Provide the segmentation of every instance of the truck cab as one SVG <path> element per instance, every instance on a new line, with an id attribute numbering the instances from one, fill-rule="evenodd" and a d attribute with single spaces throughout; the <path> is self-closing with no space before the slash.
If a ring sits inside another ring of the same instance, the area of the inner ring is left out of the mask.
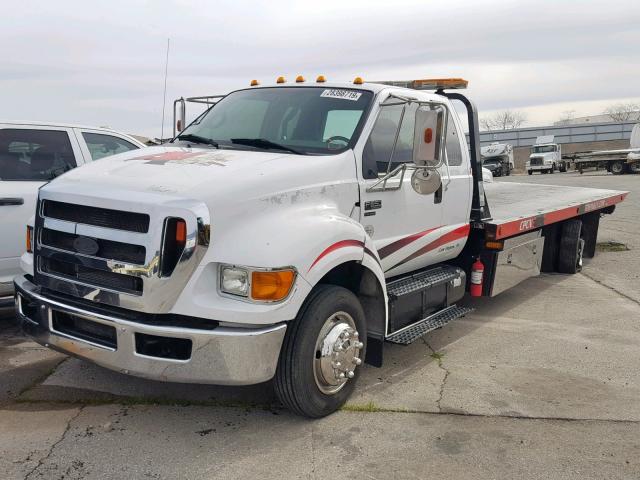
<path id="1" fill-rule="evenodd" d="M 562 160 L 561 147 L 558 143 L 553 143 L 553 136 L 544 136 L 537 139 L 536 144 L 531 147 L 531 153 L 529 159 L 526 163 L 525 168 L 530 176 L 533 172 L 552 173 L 559 167 L 562 171 L 567 171 Z"/>

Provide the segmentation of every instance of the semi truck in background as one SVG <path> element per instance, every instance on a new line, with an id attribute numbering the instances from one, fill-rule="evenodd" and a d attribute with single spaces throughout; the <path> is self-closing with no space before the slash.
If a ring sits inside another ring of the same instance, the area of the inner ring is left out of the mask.
<path id="1" fill-rule="evenodd" d="M 573 164 L 574 168 L 582 174 L 584 170 L 591 168 L 599 169 L 603 169 L 615 175 L 619 175 L 627 173 L 640 173 L 640 122 L 633 127 L 630 138 L 630 144 L 628 149 L 623 149 L 592 151 L 577 152 L 563 155 L 563 161 L 569 164 Z"/>
<path id="2" fill-rule="evenodd" d="M 509 176 L 514 168 L 514 161 L 513 148 L 511 144 L 495 142 L 481 148 L 481 154 L 483 165 L 486 168 L 492 173 L 494 177 L 504 176 Z"/>
<path id="3" fill-rule="evenodd" d="M 468 85 L 463 79 L 424 80 L 328 83 L 322 75 L 310 83 L 301 76 L 292 84 L 282 77 L 265 87 L 252 80 L 251 86 L 217 97 L 212 106 L 185 128 L 183 113 L 175 120 L 177 135 L 169 144 L 117 155 L 67 173 L 39 189 L 34 220 L 27 227 L 27 251 L 21 258 L 24 274 L 15 278 L 16 303 L 23 330 L 42 345 L 124 373 L 164 381 L 241 385 L 272 381 L 280 401 L 297 414 L 316 418 L 332 413 L 348 401 L 364 363 L 382 367 L 385 342 L 406 345 L 472 310 L 460 302 L 465 295 L 493 297 L 542 271 L 572 274 L 581 270 L 584 258 L 594 256 L 600 216 L 611 213 L 628 193 L 620 191 L 483 181 L 476 106 L 458 90 Z M 454 105 L 458 101 L 466 111 L 470 149 Z"/>
<path id="4" fill-rule="evenodd" d="M 545 135 L 537 137 L 536 142 L 532 147 L 529 159 L 525 165 L 525 169 L 530 176 L 535 172 L 546 173 L 553 173 L 557 168 L 562 172 L 566 171 L 566 165 L 562 162 L 561 145 L 554 142 L 554 135 Z"/>

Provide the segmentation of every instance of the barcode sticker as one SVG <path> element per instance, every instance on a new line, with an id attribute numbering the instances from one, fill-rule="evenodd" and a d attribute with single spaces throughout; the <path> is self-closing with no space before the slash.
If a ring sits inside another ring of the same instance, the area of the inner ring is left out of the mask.
<path id="1" fill-rule="evenodd" d="M 330 89 L 326 89 L 322 92 L 321 97 L 343 99 L 353 101 L 358 101 L 362 94 L 361 92 L 352 91 L 350 90 Z"/>

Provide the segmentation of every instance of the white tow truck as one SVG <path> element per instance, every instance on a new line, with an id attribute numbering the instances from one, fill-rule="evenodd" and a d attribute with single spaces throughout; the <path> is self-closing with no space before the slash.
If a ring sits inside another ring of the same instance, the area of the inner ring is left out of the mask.
<path id="1" fill-rule="evenodd" d="M 509 176 L 515 167 L 513 152 L 513 148 L 511 144 L 495 142 L 481 148 L 481 154 L 483 165 L 486 168 L 491 172 L 494 177 L 504 176 Z"/>
<path id="2" fill-rule="evenodd" d="M 32 248 L 21 257 L 25 274 L 15 279 L 17 309 L 24 331 L 41 344 L 124 373 L 165 381 L 242 385 L 272 380 L 283 404 L 298 414 L 318 418 L 339 409 L 352 393 L 363 362 L 381 367 L 385 342 L 407 344 L 471 310 L 459 303 L 465 294 L 491 297 L 542 271 L 579 272 L 583 257 L 594 256 L 599 217 L 612 211 L 628 192 L 508 183 L 483 184 L 476 106 L 455 90 L 468 84 L 460 79 L 379 82 L 327 83 L 322 76 L 312 83 L 299 76 L 293 84 L 280 77 L 274 85 L 253 85 L 221 97 L 184 130 L 184 100 L 179 101 L 179 133 L 171 143 L 124 154 L 67 173 L 40 189 L 34 224 L 26 227 Z M 470 136 L 470 150 L 452 102 L 461 102 L 466 109 Z"/>
<path id="3" fill-rule="evenodd" d="M 536 171 L 543 173 L 553 173 L 557 169 L 563 172 L 567 170 L 564 162 L 562 162 L 561 145 L 554 142 L 554 135 L 537 136 L 536 143 L 532 147 L 529 159 L 525 165 L 525 169 L 530 176 Z"/>

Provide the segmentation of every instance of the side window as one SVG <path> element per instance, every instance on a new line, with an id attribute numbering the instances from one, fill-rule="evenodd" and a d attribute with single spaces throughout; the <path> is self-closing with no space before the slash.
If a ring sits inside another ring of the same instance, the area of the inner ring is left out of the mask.
<path id="1" fill-rule="evenodd" d="M 375 124 L 363 151 L 363 170 L 365 178 L 376 178 L 380 175 L 392 170 L 402 163 L 408 163 L 413 161 L 413 142 L 415 122 L 415 114 L 418 106 L 415 102 L 410 104 L 383 106 L 381 109 Z M 398 135 L 395 151 L 393 147 L 396 134 Z M 404 116 L 401 114 L 405 108 Z M 393 150 L 393 158 L 390 157 Z M 400 123 L 402 116 L 402 125 Z"/>
<path id="2" fill-rule="evenodd" d="M 48 181 L 65 172 L 77 166 L 68 134 L 64 131 L 25 129 L 0 129 L 0 180 L 23 181 Z"/>
<path id="3" fill-rule="evenodd" d="M 88 147 L 92 160 L 97 160 L 101 158 L 139 148 L 135 145 L 123 139 L 111 135 L 83 132 L 82 135 Z"/>
<path id="4" fill-rule="evenodd" d="M 447 127 L 446 150 L 447 159 L 450 166 L 458 166 L 462 165 L 462 153 L 459 133 L 456 128 L 451 112 L 448 117 Z"/>

